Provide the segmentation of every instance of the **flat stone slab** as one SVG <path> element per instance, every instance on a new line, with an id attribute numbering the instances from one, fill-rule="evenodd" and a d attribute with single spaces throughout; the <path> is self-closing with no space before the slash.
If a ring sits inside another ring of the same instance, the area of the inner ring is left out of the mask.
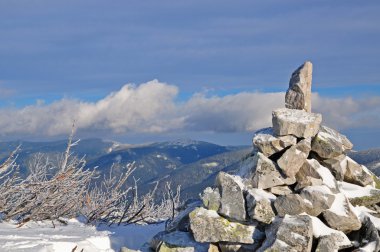
<path id="1" fill-rule="evenodd" d="M 310 113 L 300 110 L 290 109 L 284 108 L 273 110 L 272 115 L 272 121 L 274 133 L 277 136 L 293 135 L 299 138 L 307 138 L 314 137 L 318 133 L 322 119 L 322 114 Z"/>

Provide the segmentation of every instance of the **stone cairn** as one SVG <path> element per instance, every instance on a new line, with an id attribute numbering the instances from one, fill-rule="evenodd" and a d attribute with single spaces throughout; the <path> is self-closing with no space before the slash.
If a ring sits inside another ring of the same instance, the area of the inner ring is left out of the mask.
<path id="1" fill-rule="evenodd" d="M 330 128 L 322 125 L 322 114 L 311 113 L 312 62 L 306 62 L 292 74 L 285 100 L 285 107 L 272 111 L 272 127 L 260 130 L 254 134 L 253 141 L 254 152 L 244 160 L 237 174 L 233 175 L 221 172 L 217 176 L 214 188 L 206 188 L 201 196 L 201 200 L 190 204 L 167 226 L 167 230 L 156 235 L 142 250 L 149 251 L 219 251 L 223 252 L 250 251 L 345 251 L 380 251 L 380 240 L 378 232 L 380 220 L 372 214 L 371 206 L 375 207 L 380 201 L 380 190 L 376 189 L 377 178 L 365 167 L 356 163 L 344 153 L 354 146 L 345 136 Z"/>

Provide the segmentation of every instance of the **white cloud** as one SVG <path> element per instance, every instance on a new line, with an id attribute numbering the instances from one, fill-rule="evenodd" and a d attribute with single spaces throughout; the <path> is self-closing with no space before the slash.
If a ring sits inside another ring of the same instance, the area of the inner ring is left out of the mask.
<path id="1" fill-rule="evenodd" d="M 284 93 L 242 93 L 224 96 L 207 96 L 201 93 L 195 94 L 187 101 L 177 102 L 177 96 L 179 91 L 177 87 L 154 80 L 137 86 L 130 84 L 125 85 L 119 90 L 96 102 L 87 102 L 70 99 L 63 99 L 47 105 L 42 102 L 19 109 L 0 108 L 0 131 L 2 136 L 21 136 L 29 135 L 52 136 L 67 135 L 70 131 L 71 124 L 74 119 L 78 128 L 89 133 L 94 132 L 110 132 L 114 134 L 135 133 L 156 133 L 180 131 L 235 132 L 250 131 L 271 125 L 271 111 L 284 105 Z M 313 98 L 313 110 L 323 113 L 325 123 L 338 129 L 345 128 L 352 128 L 365 126 L 372 127 L 380 127 L 380 97 L 374 97 L 366 99 L 340 98 L 326 98 L 314 93 Z"/>

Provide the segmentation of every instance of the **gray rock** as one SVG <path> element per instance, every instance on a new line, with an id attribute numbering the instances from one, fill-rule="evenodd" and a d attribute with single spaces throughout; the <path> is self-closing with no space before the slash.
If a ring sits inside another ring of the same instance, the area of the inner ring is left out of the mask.
<path id="1" fill-rule="evenodd" d="M 222 215 L 234 220 L 240 221 L 244 221 L 247 219 L 245 207 L 245 200 L 243 192 L 245 187 L 240 177 L 227 174 L 228 173 L 220 172 L 216 179 L 216 184 L 219 189 L 220 195 L 221 195 L 220 200 L 220 207 L 218 211 Z"/>
<path id="2" fill-rule="evenodd" d="M 322 185 L 323 183 L 322 178 L 318 172 L 317 173 L 317 169 L 320 167 L 315 165 L 317 164 L 316 163 L 310 160 L 305 160 L 305 161 L 301 167 L 296 175 L 297 184 L 295 188 L 295 190 L 299 190 L 305 187 L 309 186 Z"/>
<path id="3" fill-rule="evenodd" d="M 308 214 L 314 216 L 318 216 L 324 211 L 330 208 L 335 199 L 335 196 L 327 186 L 323 185 L 324 186 L 310 186 L 303 189 L 300 194 L 301 198 L 310 202 L 312 206 L 312 207 L 306 209 Z"/>
<path id="4" fill-rule="evenodd" d="M 294 176 L 293 178 L 287 178 L 281 174 L 277 168 L 275 163 L 271 160 L 261 153 L 257 153 L 253 159 L 252 166 L 251 170 L 241 170 L 239 174 L 244 178 L 251 182 L 252 186 L 256 188 L 265 189 L 280 185 L 288 185 L 296 183 Z"/>
<path id="5" fill-rule="evenodd" d="M 200 196 L 203 203 L 204 207 L 210 210 L 213 210 L 218 211 L 220 206 L 221 197 L 220 196 L 219 190 L 220 189 L 216 188 L 207 187 L 203 192 L 201 196 Z"/>
<path id="6" fill-rule="evenodd" d="M 315 252 L 338 252 L 339 247 L 335 241 L 335 236 L 338 236 L 335 234 L 330 234 L 332 235 L 322 237 L 319 239 L 318 244 L 316 248 Z"/>
<path id="7" fill-rule="evenodd" d="M 319 240 L 318 247 L 320 248 L 316 250 L 320 252 L 330 251 L 334 251 L 340 249 L 348 248 L 352 246 L 352 244 L 348 237 L 343 233 L 343 232 L 332 229 L 327 226 L 317 217 L 311 217 L 312 219 L 313 231 L 313 235 L 314 239 Z M 332 248 L 332 250 L 326 250 L 326 248 Z"/>
<path id="8" fill-rule="evenodd" d="M 277 212 L 278 216 L 282 217 L 288 214 L 289 215 L 297 215 L 305 212 L 309 212 L 312 207 L 312 206 L 309 202 L 304 200 L 300 195 L 296 194 L 287 194 L 289 195 L 278 196 L 274 203 L 274 206 Z"/>
<path id="9" fill-rule="evenodd" d="M 289 87 L 286 93 L 285 100 L 285 105 L 287 108 L 294 109 L 304 110 L 311 113 L 311 96 L 312 74 L 312 62 L 307 61 L 295 71 L 293 72 L 289 83 Z"/>
<path id="10" fill-rule="evenodd" d="M 373 183 L 374 181 L 372 176 L 367 170 L 364 166 L 360 165 L 350 158 L 346 156 L 347 163 L 347 167 L 346 172 L 344 176 L 344 181 L 351 183 L 356 184 L 363 186 L 369 185 Z"/>
<path id="11" fill-rule="evenodd" d="M 326 185 L 334 193 L 339 192 L 338 185 L 336 180 L 329 169 L 321 165 L 318 161 L 314 159 L 309 159 L 311 160 L 307 160 L 308 164 L 318 173 L 322 180 L 322 185 Z"/>
<path id="12" fill-rule="evenodd" d="M 311 148 L 310 145 L 311 144 L 310 139 L 304 139 L 297 144 L 292 146 L 287 150 L 283 153 L 283 154 L 277 161 L 277 163 L 282 172 L 288 177 L 294 177 L 298 172 L 301 167 L 305 162 L 309 154 Z"/>
<path id="13" fill-rule="evenodd" d="M 201 206 L 203 204 L 199 201 L 195 201 L 190 203 L 186 205 L 185 209 L 178 213 L 178 214 L 172 221 L 167 224 L 166 230 L 170 232 L 177 230 L 178 231 L 188 232 L 189 230 L 189 214 L 196 208 Z"/>
<path id="14" fill-rule="evenodd" d="M 340 139 L 328 133 L 320 131 L 314 138 L 312 142 L 312 151 L 313 151 L 318 154 L 318 156 L 324 159 L 329 159 L 341 155 L 344 151 L 343 143 L 340 140 Z"/>
<path id="15" fill-rule="evenodd" d="M 247 208 L 247 212 L 250 218 L 257 221 L 268 224 L 272 222 L 272 221 L 275 216 L 271 205 L 271 201 L 273 201 L 277 198 L 275 196 L 263 190 L 259 189 L 249 189 L 246 196 Z"/>
<path id="16" fill-rule="evenodd" d="M 297 139 L 293 136 L 288 135 L 290 136 L 275 137 L 273 133 L 273 129 L 271 128 L 266 128 L 266 129 L 256 132 L 253 138 L 253 144 L 254 148 L 255 148 L 266 156 L 270 156 L 280 151 L 289 146 L 293 145 L 297 143 Z"/>
<path id="17" fill-rule="evenodd" d="M 380 237 L 377 229 L 368 216 L 365 216 L 362 221 L 362 226 L 360 230 L 351 233 L 350 235 L 351 239 L 352 239 L 360 244 L 360 248 L 359 251 L 380 251 Z M 366 246 L 367 246 L 372 249 L 370 250 L 365 250 Z"/>
<path id="18" fill-rule="evenodd" d="M 150 243 L 153 250 L 163 252 L 167 251 L 174 252 L 193 252 L 197 251 L 202 252 L 208 252 L 208 244 L 203 244 L 195 241 L 191 234 L 189 232 L 185 232 L 177 231 L 168 233 L 164 231 L 159 233 L 153 237 Z"/>
<path id="19" fill-rule="evenodd" d="M 285 195 L 293 193 L 293 191 L 287 186 L 274 186 L 276 187 L 271 187 L 269 190 L 269 192 L 275 195 Z"/>
<path id="20" fill-rule="evenodd" d="M 202 208 L 196 208 L 190 215 L 190 226 L 195 240 L 202 243 L 207 242 L 231 242 L 247 244 L 253 244 L 255 240 L 259 240 L 263 238 L 263 233 L 257 229 L 257 224 L 246 225 L 239 223 L 230 221 L 218 215 L 215 211 Z"/>
<path id="21" fill-rule="evenodd" d="M 334 229 L 341 231 L 345 233 L 348 233 L 352 231 L 359 230 L 361 227 L 361 223 L 360 221 L 354 212 L 352 206 L 345 196 L 341 193 L 335 195 L 335 199 L 330 209 L 323 212 L 323 216 L 329 226 Z"/>
<path id="22" fill-rule="evenodd" d="M 251 244 L 228 244 L 221 243 L 217 244 L 219 245 L 221 252 L 249 252 L 256 251 L 257 249 L 260 245 L 259 243 Z"/>
<path id="23" fill-rule="evenodd" d="M 322 121 L 322 114 L 309 113 L 301 110 L 296 110 L 292 109 L 282 108 L 283 109 L 278 109 L 272 112 L 272 121 L 274 133 L 277 136 L 293 135 L 299 138 L 307 138 L 314 137 L 318 133 L 321 121 Z"/>
<path id="24" fill-rule="evenodd" d="M 331 233 L 331 234 L 324 236 L 320 237 L 315 251 L 318 252 L 336 252 L 340 249 L 342 249 L 350 247 L 351 246 L 340 246 L 341 243 L 344 238 L 345 237 L 343 237 L 337 233 Z"/>
<path id="25" fill-rule="evenodd" d="M 293 216 L 287 215 L 283 218 L 277 218 L 266 230 L 266 239 L 263 244 L 258 250 L 258 252 L 268 251 L 282 251 L 307 252 L 311 251 L 312 246 L 313 234 L 312 221 L 310 217 L 306 215 L 301 215 Z"/>
<path id="26" fill-rule="evenodd" d="M 353 147 L 353 145 L 349 139 L 344 135 L 335 130 L 323 125 L 320 128 L 320 132 L 324 132 L 329 134 L 333 136 L 334 138 L 338 139 L 342 142 L 344 150 L 351 150 Z"/>
<path id="27" fill-rule="evenodd" d="M 346 155 L 342 154 L 340 155 L 329 159 L 323 160 L 323 165 L 329 169 L 337 180 L 339 181 L 343 181 L 345 173 L 346 173 L 347 167 Z"/>

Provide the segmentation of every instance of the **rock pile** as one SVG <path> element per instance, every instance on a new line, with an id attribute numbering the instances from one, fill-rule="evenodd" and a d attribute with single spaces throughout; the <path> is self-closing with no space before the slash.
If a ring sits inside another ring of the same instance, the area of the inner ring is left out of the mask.
<path id="1" fill-rule="evenodd" d="M 149 246 L 152 251 L 219 251 L 224 252 L 247 251 L 335 251 L 343 249 L 347 251 L 380 251 L 380 240 L 379 236 L 380 220 L 372 214 L 380 201 L 380 190 L 376 189 L 377 178 L 366 168 L 346 156 L 345 151 L 352 149 L 353 145 L 344 135 L 322 124 L 322 114 L 311 113 L 311 92 L 312 64 L 308 61 L 292 74 L 286 98 L 286 108 L 276 109 L 272 114 L 272 127 L 255 132 L 253 139 L 254 153 L 243 162 L 238 174 L 233 175 L 221 172 L 217 176 L 215 188 L 206 188 L 201 196 L 201 201 L 193 203 L 172 222 L 165 231 L 155 236 Z"/>

